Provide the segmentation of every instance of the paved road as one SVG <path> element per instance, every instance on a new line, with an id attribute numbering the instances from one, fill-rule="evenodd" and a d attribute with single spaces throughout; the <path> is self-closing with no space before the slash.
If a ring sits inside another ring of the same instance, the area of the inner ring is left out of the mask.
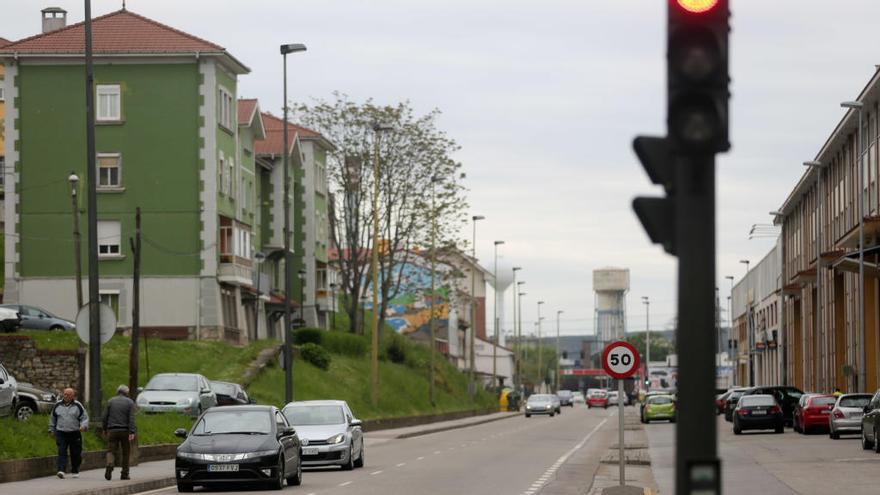
<path id="1" fill-rule="evenodd" d="M 366 436 L 366 467 L 349 472 L 333 469 L 305 471 L 302 487 L 285 487 L 285 490 L 306 495 L 371 494 L 404 494 L 417 493 L 425 495 L 463 493 L 475 495 L 532 494 L 539 492 L 541 486 L 555 477 L 557 469 L 576 448 L 591 441 L 593 432 L 611 416 L 611 411 L 589 410 L 581 406 L 575 409 L 565 408 L 562 415 L 554 417 L 538 416 L 527 419 L 522 416 L 477 426 L 406 439 L 396 440 Z M 151 492 L 164 495 L 175 493 L 176 488 Z M 224 489 L 223 493 L 240 493 Z"/>
<path id="2" fill-rule="evenodd" d="M 801 435 L 787 428 L 783 435 L 770 432 L 746 432 L 740 436 L 733 435 L 731 424 L 719 417 L 718 425 L 724 494 L 759 493 L 763 495 L 825 495 L 834 494 L 847 495 L 880 494 L 880 455 L 862 450 L 857 436 L 848 436 L 838 440 L 831 440 L 827 434 Z M 674 481 L 674 426 L 665 422 L 647 425 L 653 471 L 661 494 L 671 494 Z"/>

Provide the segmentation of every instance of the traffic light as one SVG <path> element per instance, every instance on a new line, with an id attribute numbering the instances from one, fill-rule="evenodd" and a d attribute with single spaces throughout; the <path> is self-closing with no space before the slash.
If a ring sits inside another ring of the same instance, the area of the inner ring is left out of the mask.
<path id="1" fill-rule="evenodd" d="M 667 69 L 668 99 L 667 116 L 668 130 L 675 152 L 689 154 L 714 153 L 730 149 L 728 125 L 729 78 L 728 69 L 729 5 L 728 0 L 668 0 Z"/>
<path id="2" fill-rule="evenodd" d="M 636 197 L 633 202 L 633 209 L 647 232 L 652 242 L 663 245 L 665 251 L 675 256 L 674 191 L 674 160 L 667 138 L 639 136 L 634 139 L 633 146 L 637 156 L 646 170 L 652 182 L 663 186 L 668 195 L 664 198 L 656 197 Z"/>

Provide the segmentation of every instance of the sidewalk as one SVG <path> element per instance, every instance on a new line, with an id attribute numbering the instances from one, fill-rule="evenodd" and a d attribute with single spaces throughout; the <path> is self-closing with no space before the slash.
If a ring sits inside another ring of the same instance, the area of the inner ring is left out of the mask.
<path id="1" fill-rule="evenodd" d="M 23 494 L 42 495 L 126 495 L 175 485 L 174 468 L 174 459 L 146 462 L 131 468 L 131 481 L 119 481 L 120 470 L 115 468 L 112 481 L 104 480 L 104 469 L 95 469 L 81 472 L 80 478 L 74 480 L 69 473 L 63 480 L 53 476 L 0 484 L 0 495 L 19 495 Z M 365 434 L 366 441 L 380 443 L 453 429 L 462 428 L 518 416 L 518 413 L 501 412 L 493 414 L 403 428 L 377 431 Z"/>

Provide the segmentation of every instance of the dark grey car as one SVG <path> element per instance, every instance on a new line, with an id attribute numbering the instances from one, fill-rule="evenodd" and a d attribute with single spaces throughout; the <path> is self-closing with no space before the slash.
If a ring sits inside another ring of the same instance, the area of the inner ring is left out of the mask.
<path id="1" fill-rule="evenodd" d="M 0 307 L 14 310 L 19 312 L 21 319 L 20 328 L 24 329 L 47 330 L 74 330 L 76 326 L 74 322 L 61 318 L 39 307 L 27 305 L 5 304 Z"/>

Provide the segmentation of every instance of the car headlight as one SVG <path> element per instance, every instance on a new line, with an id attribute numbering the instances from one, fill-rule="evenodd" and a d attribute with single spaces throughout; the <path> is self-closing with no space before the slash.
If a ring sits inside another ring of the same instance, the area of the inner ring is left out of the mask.
<path id="1" fill-rule="evenodd" d="M 191 405 L 192 401 L 192 398 L 182 398 L 184 399 L 180 399 L 177 401 L 177 405 L 188 406 L 186 405 Z"/>
<path id="2" fill-rule="evenodd" d="M 148 404 L 148 400 L 144 396 L 140 395 L 137 399 L 137 404 L 140 405 L 146 405 Z"/>
<path id="3" fill-rule="evenodd" d="M 547 405 L 546 404 L 545 409 L 550 409 L 551 407 L 551 405 Z"/>
<path id="4" fill-rule="evenodd" d="M 55 400 L 55 396 L 52 394 L 42 394 L 41 397 L 42 400 L 48 402 L 54 402 Z"/>
<path id="5" fill-rule="evenodd" d="M 343 442 L 345 438 L 345 434 L 339 434 L 327 440 L 328 445 L 329 444 L 338 444 Z"/>
<path id="6" fill-rule="evenodd" d="M 177 456 L 182 458 L 198 460 L 206 460 L 205 458 L 205 454 L 189 452 L 184 452 L 178 451 Z"/>

